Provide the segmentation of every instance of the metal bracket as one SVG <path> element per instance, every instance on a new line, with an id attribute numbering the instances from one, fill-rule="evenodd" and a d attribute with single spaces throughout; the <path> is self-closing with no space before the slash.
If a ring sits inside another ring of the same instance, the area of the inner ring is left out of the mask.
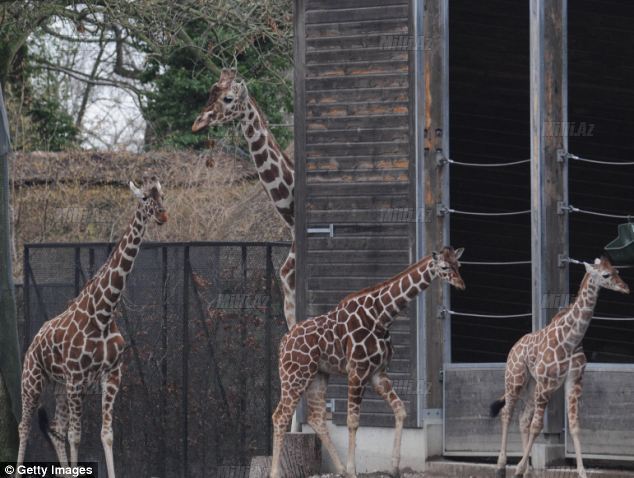
<path id="1" fill-rule="evenodd" d="M 563 215 L 570 212 L 571 210 L 569 205 L 563 201 L 558 201 L 557 206 L 557 214 L 559 215 Z"/>
<path id="2" fill-rule="evenodd" d="M 335 399 L 330 399 L 326 401 L 326 409 L 328 412 L 333 413 L 335 412 Z"/>
<path id="3" fill-rule="evenodd" d="M 444 382 L 444 369 L 440 369 L 439 372 L 439 382 Z"/>
<path id="4" fill-rule="evenodd" d="M 442 409 L 440 408 L 435 408 L 433 409 L 424 409 L 422 412 L 423 418 L 442 418 Z"/>
<path id="5" fill-rule="evenodd" d="M 562 149 L 558 149 L 557 152 L 557 162 L 562 164 L 566 162 L 569 157 L 569 155 L 566 150 Z"/>
<path id="6" fill-rule="evenodd" d="M 563 254 L 558 254 L 558 267 L 561 268 L 565 268 L 569 263 L 568 256 L 567 256 Z"/>
<path id="7" fill-rule="evenodd" d="M 438 203 L 436 207 L 436 214 L 438 217 L 442 217 L 446 215 L 449 211 L 449 209 L 441 203 Z"/>
<path id="8" fill-rule="evenodd" d="M 311 227 L 307 228 L 307 234 L 328 234 L 330 238 L 334 237 L 334 224 L 331 224 L 327 227 Z"/>
<path id="9" fill-rule="evenodd" d="M 436 318 L 440 320 L 444 320 L 448 318 L 448 311 L 444 306 L 440 306 L 438 310 L 437 316 Z"/>
<path id="10" fill-rule="evenodd" d="M 437 166 L 441 167 L 448 163 L 449 162 L 448 158 L 445 157 L 441 149 L 437 149 L 435 153 L 435 157 L 437 165 Z"/>

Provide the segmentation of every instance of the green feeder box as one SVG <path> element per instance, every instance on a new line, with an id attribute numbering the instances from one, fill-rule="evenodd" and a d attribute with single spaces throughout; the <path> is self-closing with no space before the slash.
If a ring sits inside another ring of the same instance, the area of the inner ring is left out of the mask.
<path id="1" fill-rule="evenodd" d="M 634 265 L 634 223 L 629 222 L 618 225 L 618 237 L 605 246 L 605 251 L 614 265 Z"/>

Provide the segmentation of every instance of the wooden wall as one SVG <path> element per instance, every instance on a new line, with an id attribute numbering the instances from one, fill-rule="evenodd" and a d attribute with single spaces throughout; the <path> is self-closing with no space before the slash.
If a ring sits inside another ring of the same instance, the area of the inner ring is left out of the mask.
<path id="1" fill-rule="evenodd" d="M 414 190 L 413 138 L 411 128 L 410 51 L 385 48 L 396 37 L 410 34 L 410 7 L 407 0 L 301 0 L 296 3 L 296 165 L 298 181 L 297 199 L 298 291 L 298 320 L 326 312 L 348 293 L 384 280 L 406 267 L 414 258 L 415 225 L 413 221 L 390 221 L 385 212 L 391 208 L 413 208 L 415 199 Z M 415 423 L 415 337 L 414 306 L 391 327 L 395 354 L 389 373 L 395 379 L 397 391 L 409 406 L 409 424 Z M 363 404 L 361 423 L 392 426 L 394 422 L 391 410 L 370 389 Z M 335 399 L 335 423 L 345 424 L 347 391 L 343 379 L 332 379 L 329 395 Z M 322 227 L 334 224 L 334 236 L 306 233 L 307 228 Z"/>

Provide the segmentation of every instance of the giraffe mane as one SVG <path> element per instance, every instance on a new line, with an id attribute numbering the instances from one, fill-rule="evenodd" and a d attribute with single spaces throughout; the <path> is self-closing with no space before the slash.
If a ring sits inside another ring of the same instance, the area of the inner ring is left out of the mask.
<path id="1" fill-rule="evenodd" d="M 342 304 L 362 295 L 366 295 L 372 292 L 379 290 L 387 285 L 396 281 L 409 274 L 410 272 L 431 260 L 431 256 L 427 256 L 419 261 L 411 265 L 407 268 L 396 275 L 378 284 L 372 285 L 360 290 L 349 294 L 342 299 L 338 304 Z"/>

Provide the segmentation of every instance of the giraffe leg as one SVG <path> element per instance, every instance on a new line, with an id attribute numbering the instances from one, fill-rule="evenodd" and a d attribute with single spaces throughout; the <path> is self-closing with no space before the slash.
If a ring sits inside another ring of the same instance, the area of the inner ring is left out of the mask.
<path id="1" fill-rule="evenodd" d="M 115 399 L 118 392 L 121 380 L 121 368 L 117 367 L 109 372 L 102 380 L 102 424 L 101 437 L 107 466 L 108 478 L 115 478 L 115 474 L 113 452 L 113 432 L 112 428 L 113 410 Z"/>
<path id="2" fill-rule="evenodd" d="M 56 406 L 55 415 L 51 423 L 50 428 L 47 433 L 50 438 L 57 455 L 60 466 L 68 467 L 68 460 L 66 446 L 66 441 L 68 422 L 68 406 L 65 393 L 56 394 Z"/>
<path id="3" fill-rule="evenodd" d="M 36 364 L 31 355 L 27 354 L 24 365 L 22 377 L 22 417 L 18 428 L 19 434 L 19 448 L 17 460 L 17 466 L 23 465 L 27 442 L 33 415 L 37 407 L 44 385 L 43 375 L 40 369 Z"/>
<path id="4" fill-rule="evenodd" d="M 345 468 L 338 454 L 326 427 L 326 399 L 325 399 L 328 381 L 328 376 L 324 373 L 318 372 L 313 381 L 309 386 L 306 393 L 308 408 L 308 422 L 318 435 L 324 447 L 325 447 L 331 458 L 338 474 L 344 474 Z"/>
<path id="5" fill-rule="evenodd" d="M 524 364 L 513 356 L 513 350 L 509 356 L 505 376 L 505 387 L 504 404 L 500 413 L 502 425 L 502 435 L 500 452 L 497 463 L 496 478 L 505 478 L 506 474 L 508 435 L 509 428 L 514 409 L 528 378 L 528 373 Z"/>
<path id="6" fill-rule="evenodd" d="M 68 439 L 70 446 L 70 467 L 76 467 L 78 462 L 78 451 L 81 439 L 81 417 L 84 393 L 83 387 L 79 384 L 68 382 L 66 389 L 69 415 L 68 426 Z"/>
<path id="7" fill-rule="evenodd" d="M 528 441 L 527 445 L 524 449 L 523 457 L 517 466 L 515 477 L 523 477 L 527 474 L 529 460 L 534 442 L 543 428 L 543 425 L 545 409 L 552 395 L 558 384 L 549 382 L 539 382 L 536 387 L 534 397 L 534 409 L 533 418 L 530 425 Z"/>
<path id="8" fill-rule="evenodd" d="M 355 460 L 356 448 L 356 434 L 359 426 L 360 416 L 360 409 L 365 386 L 363 382 L 357 374 L 349 374 L 348 383 L 348 398 L 347 423 L 349 434 L 347 465 L 347 478 L 356 478 L 356 464 Z"/>
<path id="9" fill-rule="evenodd" d="M 565 383 L 567 400 L 567 407 L 569 427 L 575 450 L 577 469 L 579 478 L 585 478 L 587 477 L 582 458 L 581 445 L 579 437 L 579 402 L 582 392 L 582 378 L 586 363 L 585 353 L 581 352 L 572 356 L 572 366 Z"/>
<path id="10" fill-rule="evenodd" d="M 270 478 L 281 478 L 281 473 L 280 464 L 283 447 L 284 437 L 287 429 L 305 386 L 301 388 L 294 387 L 283 382 L 280 401 L 273 415 L 274 434 L 273 441 L 273 452 Z"/>
<path id="11" fill-rule="evenodd" d="M 389 404 L 393 411 L 395 416 L 395 431 L 392 456 L 392 469 L 391 476 L 396 478 L 401 475 L 399 469 L 401 453 L 401 441 L 404 422 L 407 414 L 403 403 L 393 389 L 392 382 L 385 372 L 381 372 L 373 376 L 372 383 L 375 391 Z"/>
<path id="12" fill-rule="evenodd" d="M 529 382 L 526 390 L 524 408 L 519 420 L 519 425 L 522 442 L 522 451 L 526 448 L 528 443 L 530 427 L 534 412 L 534 389 L 535 381 L 529 377 Z"/>
<path id="13" fill-rule="evenodd" d="M 295 242 L 293 242 L 289 253 L 280 270 L 280 275 L 284 297 L 284 311 L 289 331 L 295 324 L 296 320 L 295 293 Z"/>

